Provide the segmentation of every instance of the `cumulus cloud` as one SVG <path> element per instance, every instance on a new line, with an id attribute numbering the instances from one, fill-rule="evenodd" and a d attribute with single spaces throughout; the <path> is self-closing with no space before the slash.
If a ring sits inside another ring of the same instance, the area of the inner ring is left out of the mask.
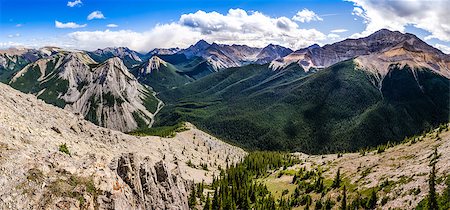
<path id="1" fill-rule="evenodd" d="M 441 44 L 435 44 L 434 47 L 440 50 L 446 54 L 450 54 L 450 46 L 445 45 Z"/>
<path id="2" fill-rule="evenodd" d="M 340 35 L 332 33 L 330 34 L 328 34 L 327 37 L 331 40 L 335 40 L 340 38 Z"/>
<path id="3" fill-rule="evenodd" d="M 297 12 L 297 14 L 292 18 L 294 21 L 298 21 L 303 23 L 313 21 L 320 21 L 324 20 L 320 17 L 314 12 L 305 8 L 305 9 L 302 10 Z"/>
<path id="4" fill-rule="evenodd" d="M 70 7 L 74 7 L 78 5 L 79 6 L 83 5 L 82 4 L 82 1 L 80 0 L 76 0 L 72 2 L 70 1 L 67 2 L 67 6 Z"/>
<path id="5" fill-rule="evenodd" d="M 109 25 L 105 25 L 110 28 L 115 28 L 119 26 L 116 24 L 107 24 Z"/>
<path id="6" fill-rule="evenodd" d="M 426 1 L 420 0 L 398 1 L 361 0 L 346 0 L 354 3 L 354 8 L 352 14 L 363 18 L 366 28 L 362 33 L 354 34 L 353 37 L 366 36 L 382 28 L 401 31 L 404 32 L 406 26 L 411 25 L 429 32 L 431 34 L 424 39 L 430 39 L 435 38 L 444 41 L 450 41 L 450 17 L 448 1 Z"/>
<path id="7" fill-rule="evenodd" d="M 101 11 L 94 11 L 88 15 L 87 18 L 88 20 L 99 19 L 105 19 L 105 17 Z"/>
<path id="8" fill-rule="evenodd" d="M 330 33 L 341 33 L 349 31 L 346 29 L 335 29 L 330 31 L 332 32 Z"/>
<path id="9" fill-rule="evenodd" d="M 63 23 L 56 20 L 55 21 L 55 27 L 58 28 L 73 28 L 71 29 L 78 28 L 82 28 L 87 26 L 87 24 L 79 24 L 72 22 Z"/>
<path id="10" fill-rule="evenodd" d="M 302 29 L 297 23 L 286 17 L 270 17 L 256 11 L 251 13 L 241 9 L 230 9 L 225 15 L 217 12 L 210 12 L 198 11 L 194 13 L 182 14 L 178 21 L 167 24 L 160 24 L 148 31 L 142 32 L 137 32 L 129 30 L 122 30 L 114 31 L 110 30 L 100 31 L 81 31 L 70 33 L 69 36 L 75 45 L 85 49 L 91 49 L 108 47 L 113 46 L 126 46 L 132 49 L 140 51 L 147 51 L 154 48 L 183 47 L 187 47 L 200 39 L 203 39 L 209 42 L 214 42 L 226 44 L 244 44 L 252 46 L 261 47 L 271 43 L 278 44 L 295 49 L 305 47 L 325 40 L 328 36 L 315 29 Z"/>
<path id="11" fill-rule="evenodd" d="M 114 47 L 120 47 L 125 46 L 131 49 L 144 52 L 144 51 L 148 51 L 154 48 L 167 48 L 177 46 L 186 47 L 198 40 L 202 34 L 193 32 L 187 28 L 174 23 L 171 24 L 159 25 L 147 32 L 137 32 L 129 30 L 123 30 L 113 31 L 109 30 L 101 31 L 81 31 L 70 33 L 69 36 L 72 41 L 78 48 L 92 50 L 99 48 Z"/>

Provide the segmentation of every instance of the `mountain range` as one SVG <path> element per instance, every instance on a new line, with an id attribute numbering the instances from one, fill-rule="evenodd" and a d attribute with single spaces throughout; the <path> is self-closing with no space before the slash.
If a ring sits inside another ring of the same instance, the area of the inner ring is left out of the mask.
<path id="1" fill-rule="evenodd" d="M 395 141 L 449 120 L 449 96 L 450 60 L 449 56 L 430 46 L 412 34 L 407 34 L 383 29 L 367 37 L 356 39 L 347 39 L 333 44 L 322 46 L 315 45 L 294 51 L 280 46 L 271 44 L 263 48 L 258 48 L 240 45 L 211 44 L 203 40 L 185 49 L 156 49 L 146 53 L 139 53 L 124 47 L 99 49 L 91 52 L 48 47 L 37 49 L 10 49 L 0 51 L 0 80 L 23 92 L 35 94 L 42 100 L 81 115 L 88 120 L 102 126 L 122 131 L 130 131 L 155 125 L 160 126 L 173 125 L 181 121 L 189 121 L 222 138 L 250 149 L 288 149 L 309 152 L 331 152 L 341 150 L 353 150 L 390 141 Z M 371 131 L 374 135 L 360 135 Z"/>
<path id="2" fill-rule="evenodd" d="M 90 51 L 45 47 L 38 49 L 14 48 L 0 51 L 0 116 L 0 209 L 267 209 L 363 209 L 450 209 L 450 193 L 450 57 L 413 35 L 383 29 L 367 37 L 345 40 L 324 46 L 314 45 L 296 51 L 272 44 L 262 48 L 211 43 L 201 40 L 186 49 L 173 48 L 139 52 L 123 47 L 101 49 Z M 433 201 L 438 208 L 429 208 Z"/>

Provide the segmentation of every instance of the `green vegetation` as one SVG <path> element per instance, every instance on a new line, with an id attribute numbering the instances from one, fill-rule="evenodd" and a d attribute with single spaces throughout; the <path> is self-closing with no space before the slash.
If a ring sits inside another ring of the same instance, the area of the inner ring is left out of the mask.
<path id="1" fill-rule="evenodd" d="M 29 60 L 28 60 L 22 56 L 18 55 L 7 55 L 7 57 L 4 53 L 3 55 L 4 56 L 0 55 L 6 60 L 5 65 L 0 67 L 0 82 L 4 83 L 8 83 L 12 78 L 16 72 L 17 72 L 26 66 L 29 62 Z"/>
<path id="2" fill-rule="evenodd" d="M 78 200 L 80 208 L 86 208 L 85 204 L 86 202 L 84 196 L 85 193 L 90 196 L 94 202 L 94 208 L 98 209 L 98 205 L 97 200 L 98 196 L 102 194 L 100 190 L 95 187 L 94 182 L 92 177 L 80 177 L 70 174 L 67 172 L 63 172 L 58 179 L 50 182 L 47 187 L 48 191 L 45 192 L 43 200 L 44 204 L 49 204 L 54 197 L 63 197 L 74 198 Z"/>
<path id="3" fill-rule="evenodd" d="M 223 169 L 218 177 L 214 177 L 211 186 L 207 186 L 210 190 L 214 191 L 212 199 L 208 197 L 205 201 L 203 190 L 203 184 L 197 184 L 196 190 L 192 188 L 189 198 L 189 204 L 191 208 L 200 201 L 200 204 L 205 204 L 203 209 L 291 209 L 279 206 L 273 195 L 269 192 L 264 184 L 259 183 L 254 179 L 265 177 L 270 171 L 279 169 L 284 166 L 289 166 L 298 163 L 298 159 L 289 154 L 274 152 L 252 152 L 239 164 L 228 166 L 224 171 Z M 211 207 L 209 207 L 208 199 L 211 199 Z"/>
<path id="4" fill-rule="evenodd" d="M 382 206 L 377 205 L 378 198 L 378 194 L 380 187 L 376 187 L 367 189 L 361 189 L 352 183 L 339 172 L 337 172 L 339 179 L 340 187 L 333 183 L 333 180 L 327 179 L 323 176 L 322 168 L 319 166 L 310 170 L 303 168 L 298 168 L 293 174 L 291 166 L 302 163 L 297 157 L 286 153 L 276 152 L 251 152 L 242 162 L 234 165 L 228 165 L 226 169 L 221 171 L 219 176 L 213 178 L 213 183 L 209 186 L 204 187 L 214 192 L 212 195 L 208 194 L 206 199 L 204 198 L 203 185 L 197 184 L 190 193 L 189 202 L 194 205 L 189 206 L 202 206 L 206 209 L 321 209 L 375 209 Z M 279 183 L 276 179 L 280 179 L 284 180 L 292 176 L 292 182 L 288 183 L 289 186 L 283 185 L 278 188 L 269 187 L 270 183 L 275 185 Z M 287 177 L 278 177 L 279 173 Z M 385 204 L 389 198 L 383 198 Z"/>
<path id="5" fill-rule="evenodd" d="M 141 65 L 131 70 L 141 83 L 151 86 L 155 91 L 159 92 L 165 90 L 169 90 L 177 87 L 182 86 L 192 81 L 189 77 L 185 76 L 180 72 L 176 68 L 176 67 L 168 63 L 167 62 L 167 66 L 161 64 L 159 69 L 151 71 L 149 74 L 142 74 L 138 71 L 142 68 L 144 68 L 149 64 L 146 62 Z"/>
<path id="6" fill-rule="evenodd" d="M 375 76 L 354 68 L 353 60 L 342 62 L 312 74 L 307 74 L 297 65 L 281 71 L 273 71 L 266 65 L 251 65 L 223 70 L 178 88 L 162 91 L 159 95 L 166 105 L 157 117 L 156 123 L 160 126 L 173 125 L 181 121 L 193 122 L 197 127 L 223 139 L 250 150 L 281 150 L 300 151 L 310 153 L 330 153 L 342 151 L 356 151 L 361 148 L 375 147 L 388 142 L 399 142 L 407 136 L 412 136 L 448 120 L 450 99 L 450 80 L 425 70 L 412 70 L 407 67 L 402 69 L 392 66 L 390 74 L 380 83 Z M 377 151 L 382 152 L 387 148 L 379 147 Z M 419 87 L 417 80 L 423 88 Z"/>
<path id="7" fill-rule="evenodd" d="M 99 106 L 98 101 L 94 99 L 96 98 L 93 96 L 91 96 L 88 101 L 89 103 L 89 108 L 88 112 L 85 117 L 85 119 L 97 125 L 100 125 L 101 119 L 99 120 L 97 117 L 97 110 Z"/>
<path id="8" fill-rule="evenodd" d="M 119 97 L 115 97 L 111 92 L 106 92 L 108 93 L 102 93 L 103 104 L 109 107 L 111 107 L 115 105 L 116 103 L 119 106 L 126 101 Z"/>
<path id="9" fill-rule="evenodd" d="M 143 93 L 144 97 L 142 100 L 143 100 L 143 104 L 146 109 L 152 113 L 155 113 L 158 107 L 158 105 L 159 101 L 150 93 L 149 92 L 145 92 Z"/>
<path id="10" fill-rule="evenodd" d="M 59 147 L 59 151 L 66 154 L 70 156 L 71 154 L 69 150 L 67 145 L 66 144 L 65 142 L 63 145 L 62 143 Z"/>
<path id="11" fill-rule="evenodd" d="M 188 130 L 187 129 L 184 122 L 180 122 L 175 125 L 171 126 L 165 126 L 146 128 L 141 128 L 137 130 L 127 133 L 131 135 L 142 136 L 157 136 L 169 138 L 175 137 L 176 133 L 184 131 Z"/>
<path id="12" fill-rule="evenodd" d="M 434 151 L 430 158 L 430 162 L 429 166 L 431 167 L 428 181 L 429 185 L 429 191 L 427 196 L 420 202 L 416 208 L 418 210 L 426 209 L 445 210 L 450 209 L 450 176 L 447 176 L 446 181 L 445 179 L 446 188 L 440 196 L 436 191 L 436 185 L 437 181 L 436 176 L 436 164 L 440 156 L 438 152 L 436 147 Z"/>

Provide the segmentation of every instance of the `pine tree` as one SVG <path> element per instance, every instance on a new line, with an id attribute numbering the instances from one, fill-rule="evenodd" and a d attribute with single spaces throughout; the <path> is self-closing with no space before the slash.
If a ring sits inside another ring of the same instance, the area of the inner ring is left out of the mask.
<path id="1" fill-rule="evenodd" d="M 203 210 L 211 210 L 211 207 L 210 194 L 208 193 L 205 203 Z"/>
<path id="2" fill-rule="evenodd" d="M 322 203 L 320 199 L 318 199 L 317 201 L 316 199 L 315 208 L 313 209 L 317 210 L 321 210 L 323 207 Z"/>
<path id="3" fill-rule="evenodd" d="M 340 175 L 340 168 L 338 168 L 335 178 L 333 181 L 331 188 L 332 186 L 332 188 L 336 188 L 340 187 L 341 180 Z"/>
<path id="4" fill-rule="evenodd" d="M 428 209 L 438 209 L 438 205 L 436 191 L 435 184 L 436 186 L 436 170 L 435 166 L 438 158 L 438 155 L 437 148 L 435 148 L 432 158 L 430 162 L 431 169 L 429 177 L 429 188 L 428 201 L 427 205 Z"/>
<path id="5" fill-rule="evenodd" d="M 374 209 L 376 205 L 377 201 L 377 197 L 375 189 L 372 189 L 371 195 L 367 201 L 367 208 Z"/>
<path id="6" fill-rule="evenodd" d="M 341 204 L 341 208 L 342 210 L 346 210 L 347 208 L 347 204 L 346 191 L 346 187 L 344 184 L 343 191 L 343 192 Z"/>
<path id="7" fill-rule="evenodd" d="M 220 203 L 218 195 L 218 189 L 216 188 L 214 192 L 212 203 L 212 209 L 217 210 L 215 209 L 220 209 Z"/>
<path id="8" fill-rule="evenodd" d="M 191 192 L 188 199 L 188 204 L 191 209 L 195 207 L 196 203 L 196 197 L 195 184 L 192 188 Z"/>

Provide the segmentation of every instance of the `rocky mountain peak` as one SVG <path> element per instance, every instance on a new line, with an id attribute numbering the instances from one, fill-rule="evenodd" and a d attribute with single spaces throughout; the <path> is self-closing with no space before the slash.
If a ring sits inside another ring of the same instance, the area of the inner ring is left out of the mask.
<path id="1" fill-rule="evenodd" d="M 119 82 L 118 85 L 127 85 L 125 84 L 121 84 L 124 82 L 120 82 L 118 81 L 126 78 L 130 79 L 134 79 L 134 76 L 130 73 L 128 69 L 120 58 L 116 57 L 114 57 L 107 60 L 99 66 L 98 67 L 94 69 L 94 73 L 100 77 L 102 82 L 107 81 L 114 81 Z M 108 78 L 108 80 L 104 80 L 104 78 Z"/>
<path id="2" fill-rule="evenodd" d="M 210 44 L 204 40 L 203 39 L 199 40 L 196 44 L 192 45 L 197 48 L 205 48 L 209 46 Z"/>
<path id="3" fill-rule="evenodd" d="M 142 61 L 138 53 L 126 47 L 107 47 L 109 48 L 99 49 L 93 52 L 93 53 L 110 57 L 118 57 L 122 59 L 124 59 L 128 57 L 129 59 L 140 62 Z"/>
<path id="4" fill-rule="evenodd" d="M 166 62 L 158 57 L 159 56 L 154 55 L 149 59 L 147 63 L 144 67 L 145 68 L 141 68 L 140 71 L 141 74 L 150 74 L 152 71 L 159 70 L 161 65 L 166 66 L 167 66 L 167 62 Z"/>
<path id="5" fill-rule="evenodd" d="M 382 29 L 366 37 L 355 39 L 348 39 L 321 47 L 315 45 L 298 50 L 280 59 L 272 61 L 270 66 L 274 69 L 282 69 L 290 64 L 295 62 L 302 66 L 307 72 L 309 68 L 324 68 L 345 60 L 367 55 L 379 53 L 393 49 L 400 45 L 409 49 L 431 52 L 438 54 L 442 54 L 412 34 L 406 34 L 396 31 L 391 31 L 386 29 Z"/>
<path id="6" fill-rule="evenodd" d="M 175 48 L 156 48 L 150 51 L 148 54 L 153 56 L 154 55 L 171 55 L 177 53 L 178 53 L 181 49 L 177 47 Z"/>
<path id="7" fill-rule="evenodd" d="M 261 64 L 269 63 L 274 60 L 281 58 L 293 52 L 291 49 L 280 46 L 279 45 L 269 44 L 260 51 L 256 57 L 257 59 L 256 63 Z"/>

